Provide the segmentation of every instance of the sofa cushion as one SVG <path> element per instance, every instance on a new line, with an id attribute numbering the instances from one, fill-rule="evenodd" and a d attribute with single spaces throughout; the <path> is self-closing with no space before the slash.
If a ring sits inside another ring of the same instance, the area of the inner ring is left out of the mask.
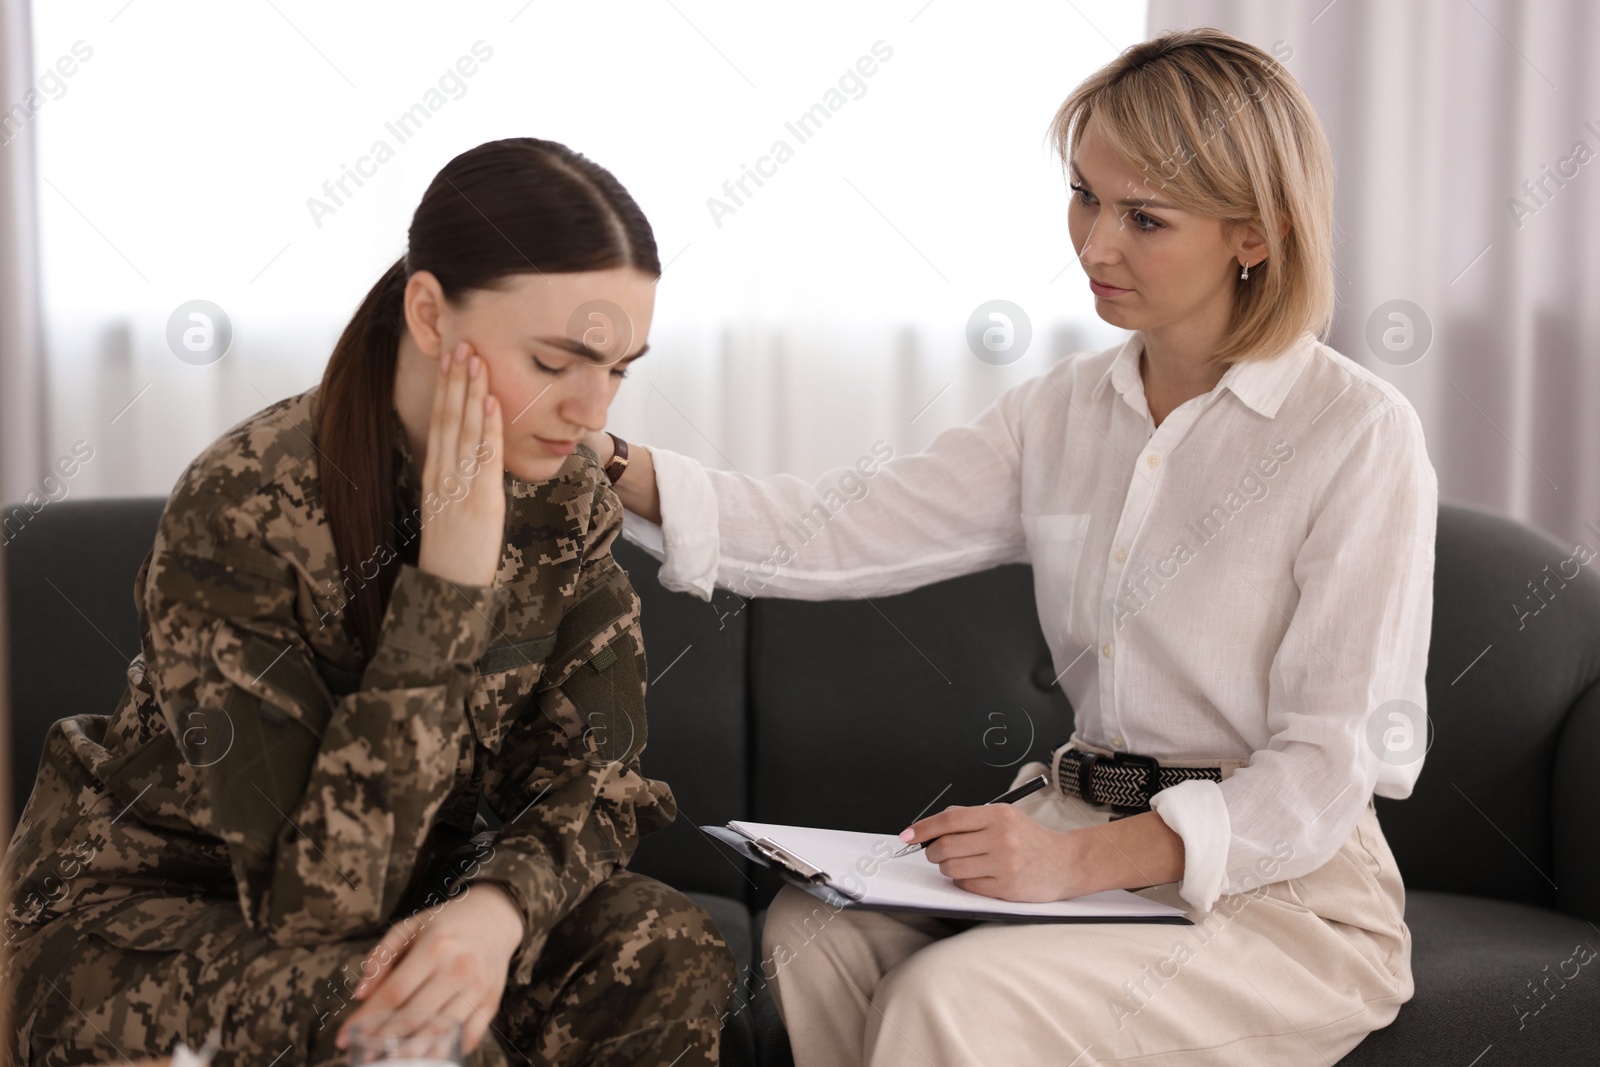
<path id="1" fill-rule="evenodd" d="M 124 692 L 129 661 L 141 651 L 134 583 L 138 570 L 153 546 L 157 524 L 166 500 L 158 498 L 76 500 L 47 505 L 5 546 L 11 691 L 12 818 L 19 816 L 33 788 L 46 734 L 57 719 L 84 713 L 111 714 Z"/>
<path id="2" fill-rule="evenodd" d="M 1573 702 L 1600 677 L 1600 563 L 1560 566 L 1573 550 L 1503 516 L 1447 504 L 1440 508 L 1427 688 L 1434 739 L 1412 796 L 1402 801 L 1377 800 L 1380 819 L 1408 888 L 1441 890 L 1549 906 L 1554 904 L 1551 788 L 1558 738 Z M 1592 856 L 1596 830 L 1591 824 L 1583 853 Z M 1534 595 L 1529 583 L 1540 585 L 1544 600 Z M 1577 577 L 1550 578 L 1557 570 Z"/>
<path id="3" fill-rule="evenodd" d="M 1589 923 L 1533 906 L 1440 892 L 1408 891 L 1405 918 L 1413 937 L 1413 974 L 1417 991 L 1391 1026 L 1370 1035 L 1339 1063 L 1344 1067 L 1404 1067 L 1408 1065 L 1473 1064 L 1492 1046 L 1482 1064 L 1557 1064 L 1590 1062 L 1600 1046 L 1600 934 Z"/>
<path id="4" fill-rule="evenodd" d="M 750 602 L 720 590 L 710 603 L 664 589 L 657 580 L 658 562 L 632 544 L 618 539 L 612 549 L 641 598 L 641 623 L 649 670 L 646 699 L 650 736 L 640 762 L 645 774 L 669 782 L 679 805 L 676 823 L 645 838 L 629 867 L 683 889 L 712 893 L 746 901 L 752 888 L 744 862 L 713 842 L 697 827 L 745 817 L 748 800 L 745 665 Z"/>
<path id="5" fill-rule="evenodd" d="M 762 964 L 760 933 L 767 913 L 764 908 L 756 912 L 751 922 L 753 940 L 749 968 L 742 976 L 741 984 L 724 1020 L 720 1063 L 726 1067 L 794 1067 L 791 1046 L 768 979 L 776 974 L 770 963 Z"/>
<path id="6" fill-rule="evenodd" d="M 1008 565 L 891 597 L 845 602 L 755 601 L 750 664 L 753 766 L 751 820 L 895 833 L 914 819 L 950 804 L 983 804 L 1006 788 L 1023 761 L 1044 758 L 1072 732 L 1072 709 L 1059 687 L 1034 606 L 1030 568 Z M 779 885 L 769 871 L 757 870 L 757 906 L 765 906 Z"/>

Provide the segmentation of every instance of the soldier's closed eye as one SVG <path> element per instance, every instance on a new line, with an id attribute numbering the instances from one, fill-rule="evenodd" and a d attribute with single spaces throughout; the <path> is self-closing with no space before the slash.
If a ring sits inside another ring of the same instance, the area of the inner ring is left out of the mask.
<path id="1" fill-rule="evenodd" d="M 577 341 L 564 338 L 549 337 L 533 339 L 566 355 L 576 356 L 590 362 L 604 364 L 609 361 L 605 355 Z M 539 358 L 537 350 L 530 348 L 529 357 L 541 371 L 555 377 L 573 365 L 574 360 L 568 359 L 553 365 Z M 633 354 L 611 364 L 611 374 L 618 379 L 625 378 L 630 364 L 647 353 L 650 347 L 646 344 Z"/>
<path id="2" fill-rule="evenodd" d="M 546 364 L 535 355 L 530 355 L 531 360 L 541 371 L 554 377 L 558 376 L 570 366 L 571 362 L 559 367 L 552 367 Z M 619 364 L 611 370 L 612 376 L 621 379 L 627 377 L 627 368 L 625 364 Z"/>

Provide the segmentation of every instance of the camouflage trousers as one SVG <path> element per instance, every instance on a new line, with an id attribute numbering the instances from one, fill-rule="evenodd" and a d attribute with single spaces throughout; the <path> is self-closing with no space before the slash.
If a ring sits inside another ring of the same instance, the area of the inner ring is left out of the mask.
<path id="1" fill-rule="evenodd" d="M 316 1067 L 345 1063 L 347 1054 L 334 1046 L 336 1031 L 358 1004 L 348 994 L 376 937 L 311 947 L 279 947 L 239 923 L 224 936 L 194 937 L 194 951 L 113 945 L 91 922 L 77 923 L 68 915 L 17 941 L 12 972 L 15 990 L 13 1052 L 18 1067 L 60 1067 L 168 1054 L 180 1036 L 196 1049 L 215 1026 L 222 1034 L 215 1067 Z M 554 926 L 528 985 L 508 984 L 490 1030 L 467 1062 L 470 1067 L 589 1064 L 640 1067 L 715 1067 L 719 1050 L 719 1023 L 734 983 L 735 961 L 707 913 L 674 888 L 628 870 L 617 870 Z"/>

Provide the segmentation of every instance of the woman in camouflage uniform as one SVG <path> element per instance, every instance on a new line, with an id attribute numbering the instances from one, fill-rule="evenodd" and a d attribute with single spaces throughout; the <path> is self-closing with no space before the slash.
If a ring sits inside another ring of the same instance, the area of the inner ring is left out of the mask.
<path id="1" fill-rule="evenodd" d="M 639 838 L 675 818 L 670 788 L 642 775 L 644 662 L 637 597 L 610 553 L 622 514 L 607 472 L 578 438 L 601 425 L 627 363 L 643 352 L 660 266 L 651 229 L 634 201 L 607 171 L 558 144 L 524 138 L 488 143 L 452 159 L 427 190 L 410 227 L 408 251 L 371 290 L 337 344 L 320 385 L 242 420 L 203 452 L 177 481 L 135 585 L 143 642 L 117 710 L 62 719 L 50 732 L 36 786 L 6 858 L 15 1062 L 48 1066 L 141 1057 L 220 1035 L 219 1066 L 340 1063 L 351 1018 L 397 1008 L 460 1018 L 471 1063 L 713 1065 L 734 962 L 707 915 L 674 889 L 625 869 Z"/>

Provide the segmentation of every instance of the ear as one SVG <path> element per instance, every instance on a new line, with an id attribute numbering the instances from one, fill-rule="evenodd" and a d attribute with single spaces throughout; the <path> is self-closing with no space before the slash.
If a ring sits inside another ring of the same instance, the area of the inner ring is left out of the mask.
<path id="1" fill-rule="evenodd" d="M 1253 220 L 1248 222 L 1233 224 L 1230 228 L 1228 239 L 1235 261 L 1239 263 L 1258 264 L 1267 257 L 1269 249 L 1264 237 L 1261 220 Z M 1288 218 L 1283 218 L 1280 227 L 1280 238 L 1287 236 L 1291 226 Z"/>
<path id="2" fill-rule="evenodd" d="M 404 319 L 417 347 L 430 358 L 437 359 L 441 356 L 445 317 L 450 313 L 438 279 L 427 270 L 417 270 L 408 279 L 403 296 Z"/>

